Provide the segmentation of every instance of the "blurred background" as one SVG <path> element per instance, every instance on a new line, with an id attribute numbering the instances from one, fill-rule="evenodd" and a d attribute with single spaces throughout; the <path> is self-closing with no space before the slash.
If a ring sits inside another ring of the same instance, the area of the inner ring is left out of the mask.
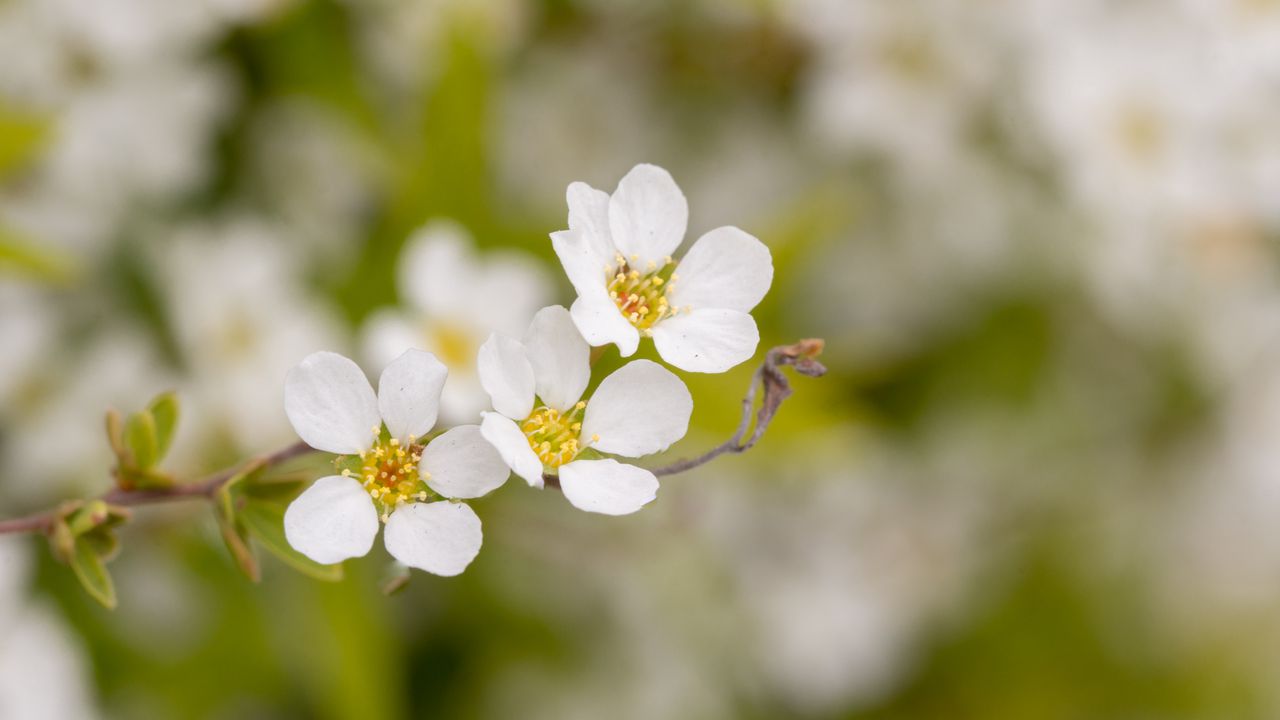
<path id="1" fill-rule="evenodd" d="M 98 608 L 37 537 L 0 544 L 0 718 L 1279 718 L 1280 710 L 1280 354 L 1280 3 L 1242 0 L 0 0 L 0 518 L 105 491 L 111 457 L 101 426 L 106 408 L 138 409 L 158 390 L 180 391 L 184 418 L 168 468 L 188 478 L 292 441 L 280 400 L 284 372 L 313 349 L 337 349 L 375 368 L 390 338 L 415 333 L 444 357 L 468 358 L 481 328 L 412 294 L 401 277 L 415 239 L 448 236 L 488 284 L 473 308 L 572 301 L 546 235 L 565 226 L 564 187 L 575 179 L 609 190 L 638 161 L 668 167 L 691 201 L 690 238 L 718 225 L 737 224 L 770 245 L 778 273 L 756 314 L 766 346 L 825 336 L 827 378 L 802 379 L 758 449 L 664 481 L 657 503 L 626 519 L 590 516 L 516 481 L 475 504 L 487 536 L 480 558 L 455 580 L 416 573 L 405 591 L 386 598 L 377 589 L 389 562 L 380 544 L 338 584 L 315 581 L 266 556 L 257 586 L 236 572 L 207 507 L 181 504 L 139 511 L 113 564 L 119 610 Z M 691 431 L 668 459 L 701 451 L 729 435 L 754 362 L 719 376 L 684 375 L 696 399 Z M 465 361 L 454 360 L 450 387 L 465 385 Z"/>

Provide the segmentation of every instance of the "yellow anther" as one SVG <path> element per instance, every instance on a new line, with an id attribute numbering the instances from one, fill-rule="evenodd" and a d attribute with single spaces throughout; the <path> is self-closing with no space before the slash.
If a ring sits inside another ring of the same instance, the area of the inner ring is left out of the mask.
<path id="1" fill-rule="evenodd" d="M 592 442 L 599 442 L 600 438 L 599 434 L 593 434 L 592 437 Z"/>
<path id="2" fill-rule="evenodd" d="M 577 410 L 583 410 L 586 406 L 586 401 L 578 401 L 574 407 Z"/>

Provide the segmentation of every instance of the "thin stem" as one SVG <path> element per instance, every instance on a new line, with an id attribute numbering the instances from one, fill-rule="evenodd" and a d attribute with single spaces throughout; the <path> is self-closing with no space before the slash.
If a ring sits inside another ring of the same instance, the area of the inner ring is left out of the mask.
<path id="1" fill-rule="evenodd" d="M 303 442 L 298 442 L 273 452 L 238 464 L 196 481 L 161 489 L 128 491 L 119 489 L 111 490 L 98 498 L 111 505 L 120 506 L 132 506 L 173 502 L 191 499 L 209 499 L 229 480 L 239 474 L 251 469 L 272 467 L 315 451 Z M 57 516 L 55 511 L 50 510 L 8 520 L 0 520 L 0 535 L 29 532 L 46 532 Z"/>
<path id="2" fill-rule="evenodd" d="M 791 365 L 797 372 L 810 377 L 821 377 L 827 369 L 815 359 L 824 347 L 821 339 L 807 339 L 791 345 L 777 346 L 768 351 L 763 362 L 753 374 L 747 391 L 741 402 L 741 416 L 737 429 L 729 439 L 698 456 L 651 469 L 656 476 L 676 475 L 701 466 L 722 455 L 743 453 L 756 445 L 772 421 L 782 403 L 792 392 L 790 382 L 780 368 Z M 544 472 L 543 479 L 546 487 L 560 488 L 558 476 Z M 763 398 L 755 417 L 754 429 L 752 429 L 752 414 L 759 391 L 763 391 Z"/>
<path id="3" fill-rule="evenodd" d="M 753 373 L 751 383 L 743 399 L 740 422 L 735 432 L 728 440 L 698 456 L 651 469 L 656 476 L 668 476 L 682 473 L 700 466 L 724 454 L 738 454 L 750 449 L 760 440 L 782 403 L 792 392 L 789 380 L 781 370 L 782 366 L 791 366 L 799 373 L 812 377 L 821 376 L 827 370 L 815 358 L 822 350 L 823 340 L 807 339 L 794 344 L 774 347 L 769 351 L 760 367 Z M 130 506 L 164 503 L 193 499 L 209 499 L 228 481 L 238 474 L 256 469 L 272 467 L 315 451 L 303 442 L 298 442 L 268 454 L 230 467 L 199 480 L 162 489 L 144 490 L 111 490 L 98 498 L 111 505 Z M 58 516 L 57 510 L 48 510 L 21 517 L 0 521 L 0 535 L 33 532 L 47 532 Z M 560 488 L 558 476 L 551 474 L 543 474 L 546 487 Z M 752 411 L 761 390 L 763 394 L 749 438 L 746 433 L 752 428 Z"/>

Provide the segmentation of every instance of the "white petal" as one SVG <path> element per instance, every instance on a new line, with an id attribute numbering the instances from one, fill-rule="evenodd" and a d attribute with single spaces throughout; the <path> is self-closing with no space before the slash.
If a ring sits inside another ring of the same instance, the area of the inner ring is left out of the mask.
<path id="1" fill-rule="evenodd" d="M 688 372 L 716 373 L 723 372 L 751 358 L 754 354 L 759 342 L 758 328 L 750 314 L 733 310 L 708 308 L 700 310 L 695 307 L 690 314 L 683 314 L 661 321 L 654 326 L 652 335 L 657 351 L 666 362 Z"/>
<path id="2" fill-rule="evenodd" d="M 534 372 L 536 392 L 543 402 L 555 409 L 566 410 L 579 400 L 590 379 L 590 348 L 577 329 L 568 310 L 558 305 L 544 308 L 535 315 L 524 340 L 527 356 Z"/>
<path id="3" fill-rule="evenodd" d="M 478 425 L 462 425 L 453 428 L 432 440 L 423 451 L 420 467 L 428 476 L 425 484 L 445 497 L 463 499 L 480 497 L 496 489 L 505 483 L 511 471 L 499 453 L 483 436 Z"/>
<path id="4" fill-rule="evenodd" d="M 626 364 L 603 380 L 587 403 L 581 437 L 589 439 L 590 446 L 607 453 L 636 457 L 662 451 L 685 435 L 692 410 L 692 398 L 684 383 L 671 372 L 650 360 L 638 360 Z M 598 434 L 599 440 L 591 439 Z"/>
<path id="5" fill-rule="evenodd" d="M 694 309 L 723 308 L 748 312 L 762 300 L 771 285 L 773 274 L 772 260 L 768 248 L 756 238 L 737 228 L 727 226 L 712 230 L 700 237 L 680 261 L 676 271 L 680 279 L 671 284 L 667 294 L 672 305 L 679 307 L 690 306 Z"/>
<path id="6" fill-rule="evenodd" d="M 442 576 L 455 576 L 465 570 L 478 554 L 483 540 L 480 520 L 467 504 L 448 502 L 406 504 L 394 511 L 387 522 L 384 539 L 387 550 L 394 558 L 403 564 Z"/>
<path id="7" fill-rule="evenodd" d="M 496 410 L 510 418 L 524 420 L 532 411 L 535 392 L 535 383 L 533 369 L 520 342 L 500 334 L 494 334 L 481 346 L 478 356 L 477 368 L 482 386 L 489 395 Z"/>
<path id="8" fill-rule="evenodd" d="M 581 510 L 611 515 L 623 515 L 633 513 L 655 499 L 659 483 L 656 477 L 648 470 L 609 459 L 599 460 L 582 460 L 569 463 L 560 468 L 559 479 L 563 493 L 570 503 Z"/>
<path id="9" fill-rule="evenodd" d="M 435 220 L 420 228 L 407 242 L 402 252 L 398 267 L 398 288 L 402 298 L 420 310 L 437 317 L 453 317 L 465 313 L 473 291 L 476 271 L 469 235 L 463 227 L 452 221 Z"/>
<path id="10" fill-rule="evenodd" d="M 601 287 L 597 293 L 581 296 L 571 305 L 570 312 L 577 329 L 590 346 L 597 346 L 615 344 L 623 357 L 628 357 L 635 353 L 640 339 L 639 331 L 629 323 L 606 293 Z"/>
<path id="11" fill-rule="evenodd" d="M 393 309 L 387 308 L 375 312 L 362 324 L 360 341 L 362 362 L 372 372 L 380 372 L 407 350 L 414 347 L 431 350 L 424 342 L 424 336 L 420 327 L 416 326 L 402 313 Z"/>
<path id="12" fill-rule="evenodd" d="M 292 502 L 286 510 L 283 524 L 287 540 L 294 549 L 320 564 L 333 564 L 349 558 L 364 556 L 368 553 L 377 534 L 379 522 L 377 512 L 370 497 L 357 480 L 340 476 L 328 476 L 318 480 Z"/>
<path id="13" fill-rule="evenodd" d="M 439 410 L 441 393 L 448 374 L 444 365 L 432 353 L 410 348 L 389 365 L 380 376 L 378 390 L 378 403 L 380 414 L 392 437 L 406 443 L 410 437 L 421 438 L 435 425 Z"/>
<path id="14" fill-rule="evenodd" d="M 376 396 L 362 370 L 350 359 L 332 352 L 317 352 L 308 356 L 288 373 L 285 384 L 285 411 L 298 436 L 315 449 L 341 454 L 356 454 L 371 447 L 375 432 L 381 425 Z"/>
<path id="15" fill-rule="evenodd" d="M 578 231 L 582 233 L 588 246 L 599 260 L 601 264 L 613 261 L 615 253 L 609 226 L 609 208 L 610 196 L 605 192 L 594 188 L 582 182 L 574 182 L 569 185 L 566 191 L 566 199 L 568 207 L 568 223 L 570 230 Z"/>
<path id="16" fill-rule="evenodd" d="M 481 434 L 497 451 L 507 466 L 518 475 L 527 481 L 530 486 L 542 488 L 544 483 L 542 476 L 542 463 L 530 446 L 529 441 L 514 421 L 497 413 L 488 412 L 482 413 Z"/>
<path id="17" fill-rule="evenodd" d="M 590 245 L 582 231 L 574 230 L 552 232 L 550 235 L 553 247 L 570 282 L 579 295 L 593 294 L 607 289 L 607 267 L 613 260 L 601 255 Z"/>
<path id="18" fill-rule="evenodd" d="M 686 199 L 668 172 L 653 165 L 642 164 L 636 166 L 621 180 L 617 189 L 610 199 L 609 214 L 611 237 L 616 248 L 629 260 L 637 255 L 637 265 L 642 268 L 649 262 L 660 264 L 664 257 L 672 254 L 681 243 L 687 226 L 688 208 Z"/>

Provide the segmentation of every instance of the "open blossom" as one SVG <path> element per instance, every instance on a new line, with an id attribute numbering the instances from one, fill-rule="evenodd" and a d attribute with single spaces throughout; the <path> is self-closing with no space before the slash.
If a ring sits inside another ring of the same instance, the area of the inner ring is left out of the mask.
<path id="1" fill-rule="evenodd" d="M 622 179 L 612 196 L 578 181 L 567 187 L 570 230 L 552 233 L 553 245 L 578 296 L 571 308 L 574 323 L 590 345 L 616 344 L 624 358 L 636 352 L 641 335 L 652 337 L 659 355 L 673 366 L 691 372 L 723 372 L 751 358 L 759 342 L 758 327 L 749 312 L 763 299 L 771 284 L 773 272 L 770 252 L 758 239 L 735 227 L 718 227 L 701 236 L 678 262 L 672 258 L 686 231 L 688 212 L 686 199 L 668 172 L 654 165 L 637 165 Z"/>
<path id="2" fill-rule="evenodd" d="M 328 564 L 369 553 L 381 520 L 386 525 L 385 544 L 389 553 L 403 564 L 447 577 L 461 573 L 477 555 L 482 543 L 481 522 L 467 504 L 445 500 L 480 497 L 501 486 L 510 473 L 475 425 L 458 426 L 427 442 L 424 438 L 436 423 L 441 392 L 448 370 L 430 353 L 410 349 L 383 370 L 376 395 L 361 369 L 349 359 L 328 351 L 310 355 L 288 374 L 285 391 L 286 412 L 298 435 L 313 448 L 350 457 L 342 474 L 320 478 L 288 507 L 284 520 L 285 535 L 294 548 L 317 562 Z"/>
<path id="3" fill-rule="evenodd" d="M 399 259 L 397 284 L 401 300 L 410 307 L 407 311 L 387 309 L 373 315 L 364 327 L 363 349 L 367 360 L 379 369 L 409 348 L 421 348 L 437 354 L 452 370 L 441 400 L 441 414 L 446 421 L 468 421 L 486 408 L 489 402 L 474 373 L 476 354 L 481 343 L 493 332 L 516 334 L 523 330 L 536 310 L 546 304 L 551 293 L 549 281 L 536 261 L 514 252 L 490 253 L 482 260 L 476 257 L 464 228 L 450 221 L 436 220 L 421 228 L 408 242 Z"/>
<path id="4" fill-rule="evenodd" d="M 588 402 L 580 399 L 590 380 L 589 348 L 576 329 L 568 311 L 559 305 L 539 310 L 522 342 L 496 333 L 480 348 L 479 375 L 496 411 L 484 413 L 480 430 L 514 472 L 534 487 L 543 487 L 543 471 L 557 472 L 564 496 L 576 507 L 588 511 L 616 515 L 633 513 L 655 498 L 659 480 L 650 471 L 611 459 L 580 459 L 585 450 L 633 458 L 663 451 L 686 434 L 693 400 L 683 382 L 662 366 L 644 359 L 629 363 L 603 380 Z"/>

